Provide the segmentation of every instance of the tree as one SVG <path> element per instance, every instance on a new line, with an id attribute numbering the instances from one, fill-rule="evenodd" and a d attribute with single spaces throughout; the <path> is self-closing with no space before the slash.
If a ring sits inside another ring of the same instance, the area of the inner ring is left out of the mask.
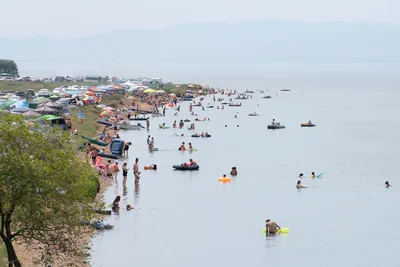
<path id="1" fill-rule="evenodd" d="M 41 128 L 37 125 L 29 125 L 20 118 L 13 115 L 0 115 L 0 236 L 8 252 L 9 267 L 21 265 L 14 248 L 15 241 L 26 244 L 40 252 L 41 262 L 48 264 L 60 257 L 72 257 L 77 263 L 81 260 L 85 260 L 86 253 L 76 245 L 82 232 L 88 230 L 80 224 L 81 220 L 89 218 L 90 206 L 97 189 L 98 179 L 92 168 L 77 157 L 74 149 L 68 143 L 68 136 L 57 129 Z"/>
<path id="2" fill-rule="evenodd" d="M 13 75 L 16 77 L 20 76 L 19 75 L 18 67 L 14 60 L 10 60 L 4 59 L 0 59 L 0 73 L 5 73 Z"/>

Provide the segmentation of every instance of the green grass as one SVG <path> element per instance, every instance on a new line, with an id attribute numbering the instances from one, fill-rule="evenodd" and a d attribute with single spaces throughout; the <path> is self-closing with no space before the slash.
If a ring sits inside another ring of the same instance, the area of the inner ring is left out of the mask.
<path id="1" fill-rule="evenodd" d="M 64 83 L 48 82 L 44 83 L 40 82 L 0 82 L 0 91 L 8 90 L 17 91 L 25 91 L 28 89 L 34 89 L 35 91 L 45 88 L 43 89 L 48 89 L 52 90 L 55 88 L 65 85 L 84 85 L 88 86 L 97 85 L 99 84 L 89 83 Z"/>
<path id="2" fill-rule="evenodd" d="M 0 267 L 7 267 L 8 265 L 7 252 L 5 247 L 3 243 L 1 241 L 0 246 Z"/>

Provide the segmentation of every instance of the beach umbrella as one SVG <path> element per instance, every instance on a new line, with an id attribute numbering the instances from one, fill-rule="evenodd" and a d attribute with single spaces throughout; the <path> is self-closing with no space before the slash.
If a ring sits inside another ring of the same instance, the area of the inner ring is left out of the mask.
<path id="1" fill-rule="evenodd" d="M 32 110 L 31 108 L 27 107 L 22 107 L 14 109 L 11 111 L 17 113 L 22 113 Z"/>
<path id="2" fill-rule="evenodd" d="M 23 113 L 22 112 L 22 116 L 29 117 L 38 117 L 43 116 L 37 112 L 33 111 L 34 110 L 30 110 L 28 111 L 27 111 Z"/>
<path id="3" fill-rule="evenodd" d="M 38 107 L 46 107 L 57 108 L 61 107 L 61 105 L 54 102 L 48 102 L 40 104 L 39 103 Z"/>
<path id="4" fill-rule="evenodd" d="M 53 115 L 46 115 L 42 116 L 38 119 L 45 120 L 59 118 L 57 116 Z"/>
<path id="5" fill-rule="evenodd" d="M 154 93 L 157 91 L 153 89 L 147 89 L 142 92 L 144 93 Z"/>
<path id="6" fill-rule="evenodd" d="M 40 107 L 34 110 L 34 111 L 38 112 L 42 114 L 46 114 L 57 113 L 58 111 L 50 107 L 46 106 L 41 106 L 43 107 Z"/>
<path id="7" fill-rule="evenodd" d="M 37 104 L 48 102 L 50 102 L 50 99 L 45 97 L 38 97 L 36 98 L 31 102 Z"/>

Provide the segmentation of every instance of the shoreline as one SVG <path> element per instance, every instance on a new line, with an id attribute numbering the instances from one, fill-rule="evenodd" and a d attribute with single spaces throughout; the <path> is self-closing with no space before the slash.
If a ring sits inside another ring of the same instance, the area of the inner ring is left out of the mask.
<path id="1" fill-rule="evenodd" d="M 85 262 L 77 262 L 73 259 L 68 260 L 63 258 L 54 260 L 51 266 L 57 266 L 61 267 L 65 266 L 69 266 L 84 267 L 90 267 L 90 256 L 93 238 L 97 231 L 97 230 L 89 226 L 81 226 L 88 228 L 84 235 L 81 236 L 81 241 L 78 245 L 83 251 L 87 252 L 87 257 L 85 258 Z M 39 252 L 35 249 L 30 247 L 26 244 L 15 242 L 15 250 L 21 263 L 27 267 L 42 266 L 42 263 L 37 263 L 39 256 Z M 104 203 L 103 200 L 105 193 L 115 181 L 113 177 L 109 177 L 99 174 L 99 191 L 94 198 L 92 204 L 94 209 L 101 209 Z M 106 98 L 102 104 L 107 104 L 116 108 L 120 108 L 127 109 L 130 105 L 126 102 L 131 102 L 135 99 L 135 105 L 138 105 L 140 110 L 148 110 L 153 108 L 156 106 L 141 101 L 137 98 L 128 100 L 126 96 L 121 96 L 121 99 L 117 100 L 111 100 L 109 104 Z M 87 154 L 83 151 L 81 152 L 77 152 L 77 156 L 91 165 Z M 100 134 L 100 125 L 96 123 L 96 127 L 92 131 L 91 137 Z M 106 215 L 95 213 L 91 219 L 103 219 L 110 215 Z M 100 118 L 101 110 L 98 110 L 97 114 L 92 114 L 96 116 L 96 120 Z M 74 140 L 77 144 L 81 139 L 83 141 L 78 133 L 78 137 Z M 114 130 L 108 128 L 107 133 L 113 133 Z M 79 131 L 79 123 L 75 122 L 76 127 Z M 103 163 L 109 159 L 103 158 Z"/>

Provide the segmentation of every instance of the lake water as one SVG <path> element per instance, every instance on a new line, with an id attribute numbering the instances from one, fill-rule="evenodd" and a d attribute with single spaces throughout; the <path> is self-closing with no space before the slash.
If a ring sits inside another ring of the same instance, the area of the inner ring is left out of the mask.
<path id="1" fill-rule="evenodd" d="M 120 215 L 112 215 L 108 221 L 115 226 L 114 230 L 101 232 L 93 239 L 92 266 L 100 267 L 129 266 L 158 267 L 162 266 L 191 267 L 293 266 L 324 267 L 350 266 L 355 267 L 398 266 L 397 251 L 400 240 L 400 209 L 399 178 L 400 111 L 398 88 L 400 81 L 396 76 L 365 73 L 318 73 L 314 75 L 267 74 L 263 83 L 250 79 L 250 84 L 258 84 L 256 89 L 268 89 L 272 99 L 262 99 L 263 94 L 255 93 L 253 99 L 242 100 L 243 108 L 227 107 L 223 110 L 193 108 L 202 117 L 210 117 L 212 121 L 196 122 L 197 132 L 210 132 L 212 138 L 175 137 L 174 133 L 190 135 L 188 130 L 158 129 L 158 124 L 164 122 L 171 127 L 174 119 L 195 119 L 189 115 L 187 102 L 182 104 L 180 115 L 174 118 L 172 110 L 167 110 L 167 117 L 152 119 L 150 131 L 121 132 L 121 136 L 132 143 L 127 161 L 130 169 L 127 191 L 123 193 L 121 172 L 117 182 L 105 193 L 105 200 L 109 205 L 118 194 L 122 196 Z M 266 217 L 274 220 L 282 227 L 290 227 L 290 233 L 267 238 L 262 231 Z M 201 166 L 198 172 L 182 172 L 172 170 L 172 165 L 185 162 L 192 158 Z M 135 157 L 139 157 L 142 174 L 140 187 L 134 188 L 132 168 Z M 238 167 L 238 176 L 225 185 L 217 182 L 218 177 L 229 173 L 232 166 Z M 230 78 L 231 88 L 244 90 L 247 83 L 245 77 Z M 176 151 L 182 141 L 191 143 L 199 150 L 193 153 Z M 155 146 L 161 150 L 150 154 L 145 142 L 148 133 L 155 137 Z M 266 130 L 273 117 L 287 128 L 282 130 Z M 306 175 L 302 182 L 309 187 L 300 191 L 295 186 L 300 171 Z M 314 128 L 301 128 L 299 123 L 311 120 L 318 126 Z M 143 165 L 158 164 L 158 171 L 143 171 Z M 308 179 L 311 171 L 324 174 L 322 179 Z M 131 203 L 136 209 L 127 213 L 124 207 Z M 388 189 L 383 186 L 387 179 L 395 185 Z M 247 114 L 254 111 L 262 115 L 248 118 Z M 279 92 L 288 86 L 291 92 Z M 203 103 L 213 102 L 210 96 Z"/>

